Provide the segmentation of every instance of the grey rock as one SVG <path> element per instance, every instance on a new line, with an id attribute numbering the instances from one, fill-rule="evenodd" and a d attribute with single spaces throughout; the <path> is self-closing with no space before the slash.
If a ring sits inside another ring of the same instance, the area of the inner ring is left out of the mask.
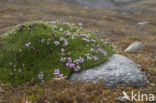
<path id="1" fill-rule="evenodd" d="M 146 77 L 145 73 L 139 70 L 136 64 L 132 61 L 126 57 L 121 55 L 115 54 L 113 54 L 109 61 L 96 67 L 89 69 L 81 71 L 82 72 L 72 74 L 69 80 L 72 81 L 80 80 L 84 82 L 85 81 L 94 81 L 92 82 L 97 83 L 98 81 L 98 79 L 102 79 L 104 81 L 105 85 L 111 88 L 116 88 L 118 84 L 121 84 L 135 86 L 142 86 L 146 85 L 147 81 L 147 77 Z"/>
<path id="2" fill-rule="evenodd" d="M 134 43 L 129 46 L 129 47 L 124 50 L 125 52 L 133 50 L 140 50 L 144 48 L 145 47 L 143 43 L 141 42 L 134 42 Z"/>

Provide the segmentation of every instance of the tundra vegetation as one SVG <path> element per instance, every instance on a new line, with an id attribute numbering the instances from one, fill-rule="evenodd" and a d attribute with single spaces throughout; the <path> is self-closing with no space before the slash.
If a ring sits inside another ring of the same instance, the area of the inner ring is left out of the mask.
<path id="1" fill-rule="evenodd" d="M 83 69 L 87 69 L 93 67 L 102 63 L 106 62 L 109 58 L 114 52 L 111 47 L 98 38 L 94 33 L 88 31 L 81 28 L 75 26 L 71 24 L 59 22 L 54 21 L 50 23 L 44 22 L 30 22 L 20 25 L 15 26 L 14 28 L 7 33 L 1 35 L 0 42 L 1 46 L 0 47 L 0 81 L 6 83 L 10 83 L 15 86 L 16 85 L 28 82 L 32 82 L 34 84 L 55 78 L 59 78 L 68 77 L 74 72 L 78 72 Z"/>

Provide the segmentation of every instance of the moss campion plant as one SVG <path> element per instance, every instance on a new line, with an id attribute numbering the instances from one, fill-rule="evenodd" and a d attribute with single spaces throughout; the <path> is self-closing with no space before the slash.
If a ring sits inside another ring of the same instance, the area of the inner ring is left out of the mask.
<path id="1" fill-rule="evenodd" d="M 72 73 L 81 71 L 81 70 L 90 68 L 100 64 L 107 61 L 114 51 L 107 45 L 100 40 L 95 34 L 82 29 L 71 24 L 59 22 L 53 21 L 55 22 L 30 22 L 20 25 L 15 26 L 14 28 L 7 33 L 0 36 L 0 81 L 4 83 L 11 83 L 12 85 L 16 85 L 32 81 L 35 84 L 39 82 L 43 82 L 51 79 L 55 77 L 60 78 L 65 76 L 69 77 Z"/>

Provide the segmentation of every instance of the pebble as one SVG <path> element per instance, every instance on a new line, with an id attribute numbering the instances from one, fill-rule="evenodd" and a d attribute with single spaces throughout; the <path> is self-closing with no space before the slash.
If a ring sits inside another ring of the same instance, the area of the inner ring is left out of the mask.
<path id="1" fill-rule="evenodd" d="M 80 22 L 80 23 L 77 24 L 80 26 L 82 26 L 84 24 Z"/>
<path id="2" fill-rule="evenodd" d="M 145 47 L 143 43 L 141 42 L 135 42 L 129 46 L 127 46 L 129 47 L 124 50 L 126 52 L 133 50 L 140 50 L 144 48 Z"/>
<path id="3" fill-rule="evenodd" d="M 139 22 L 136 24 L 141 25 L 146 25 L 150 23 L 147 21 L 141 21 L 143 22 Z"/>

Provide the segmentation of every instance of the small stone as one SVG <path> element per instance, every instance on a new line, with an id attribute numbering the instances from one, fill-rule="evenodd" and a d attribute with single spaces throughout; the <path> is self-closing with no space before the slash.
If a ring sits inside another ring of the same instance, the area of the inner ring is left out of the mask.
<path id="1" fill-rule="evenodd" d="M 84 24 L 82 23 L 78 23 L 79 26 L 82 26 Z"/>
<path id="2" fill-rule="evenodd" d="M 136 42 L 132 44 L 130 46 L 123 51 L 127 52 L 133 50 L 140 50 L 144 48 L 144 44 L 141 42 Z"/>
<path id="3" fill-rule="evenodd" d="M 141 25 L 146 25 L 150 23 L 147 21 L 141 21 L 143 22 L 139 22 L 136 24 Z"/>

